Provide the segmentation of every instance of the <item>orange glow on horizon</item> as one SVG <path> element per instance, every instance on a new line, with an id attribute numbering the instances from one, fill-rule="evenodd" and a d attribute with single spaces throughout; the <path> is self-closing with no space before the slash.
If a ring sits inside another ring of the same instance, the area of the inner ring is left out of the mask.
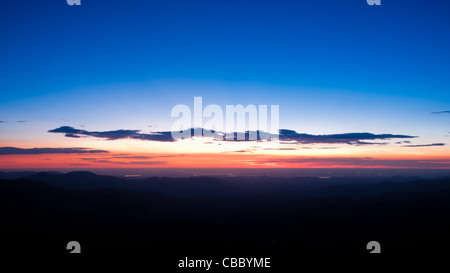
<path id="1" fill-rule="evenodd" d="M 185 154 L 133 154 L 110 153 L 106 154 L 66 154 L 4 155 L 0 156 L 1 169 L 49 168 L 164 168 L 435 168 L 450 169 L 450 156 L 425 156 L 405 155 L 401 156 L 393 154 L 376 157 L 368 155 L 364 156 L 302 156 L 263 154 L 241 153 L 207 153 Z"/>

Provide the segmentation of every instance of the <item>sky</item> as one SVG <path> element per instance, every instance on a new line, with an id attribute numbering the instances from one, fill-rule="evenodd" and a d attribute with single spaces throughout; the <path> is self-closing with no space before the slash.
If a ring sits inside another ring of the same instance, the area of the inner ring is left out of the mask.
<path id="1" fill-rule="evenodd" d="M 365 0 L 268 1 L 228 0 L 191 1 L 81 0 L 81 6 L 69 6 L 65 0 L 2 0 L 0 7 L 0 169 L 113 168 L 429 168 L 450 169 L 450 22 L 448 1 L 402 0 L 382 0 L 381 6 L 369 6 Z M 172 108 L 180 103 L 193 108 L 194 97 L 202 97 L 204 105 L 216 104 L 225 109 L 226 105 L 279 105 L 280 141 L 277 145 L 256 141 L 226 141 L 219 139 L 194 138 L 176 141 L 167 136 L 177 118 L 170 117 Z"/>

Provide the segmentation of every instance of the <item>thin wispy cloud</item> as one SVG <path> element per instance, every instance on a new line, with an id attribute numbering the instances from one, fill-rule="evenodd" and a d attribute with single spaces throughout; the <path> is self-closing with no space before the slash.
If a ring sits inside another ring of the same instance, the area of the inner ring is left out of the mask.
<path id="1" fill-rule="evenodd" d="M 447 144 L 443 143 L 434 143 L 430 144 L 426 144 L 410 145 L 404 145 L 401 147 L 427 147 L 440 146 L 444 146 Z"/>
<path id="2" fill-rule="evenodd" d="M 106 154 L 110 152 L 109 151 L 86 148 L 28 148 L 6 147 L 0 147 L 0 155 L 15 155 L 24 154 L 28 155 L 43 154 Z"/>
<path id="3" fill-rule="evenodd" d="M 299 150 L 299 148 L 265 148 L 261 150 L 278 150 L 282 151 L 295 150 Z"/>
<path id="4" fill-rule="evenodd" d="M 105 158 L 83 158 L 80 160 L 86 161 L 92 163 L 101 163 L 112 164 L 131 165 L 166 165 L 167 163 L 167 161 L 163 161 L 159 160 L 155 161 L 139 161 L 135 160 L 129 161 L 118 161 L 112 160 Z"/>
<path id="5" fill-rule="evenodd" d="M 262 161 L 265 163 L 295 163 L 308 164 L 309 166 L 322 167 L 337 166 L 348 167 L 352 166 L 367 167 L 384 167 L 407 168 L 446 168 L 450 167 L 450 162 L 447 160 L 415 160 L 393 159 L 378 159 L 370 157 L 360 158 L 345 157 L 341 158 L 328 157 L 324 158 L 312 157 L 294 157 L 296 158 L 272 159 L 266 159 Z"/>
<path id="6" fill-rule="evenodd" d="M 437 112 L 432 112 L 432 114 L 450 114 L 450 111 L 439 111 Z"/>

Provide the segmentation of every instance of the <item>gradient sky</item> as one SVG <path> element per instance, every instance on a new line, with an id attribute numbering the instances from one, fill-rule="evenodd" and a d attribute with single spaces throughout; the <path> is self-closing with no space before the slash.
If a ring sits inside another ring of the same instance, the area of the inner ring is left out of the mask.
<path id="1" fill-rule="evenodd" d="M 402 0 L 382 0 L 382 6 L 368 6 L 365 0 L 256 1 L 238 0 L 190 1 L 82 0 L 82 6 L 68 6 L 65 0 L 47 0 L 35 1 L 5 0 L 0 3 L 0 148 L 0 169 L 28 168 L 197 167 L 381 167 L 404 168 L 450 168 L 450 50 L 450 1 Z M 143 134 L 168 131 L 175 119 L 170 117 L 170 110 L 177 104 L 193 105 L 193 96 L 202 96 L 204 105 L 213 104 L 280 105 L 280 127 L 314 136 L 367 132 L 375 135 L 386 134 L 410 136 L 415 138 L 381 138 L 369 141 L 334 143 L 291 142 L 275 149 L 260 143 L 231 143 L 220 141 L 211 143 L 200 140 L 172 142 L 147 141 L 125 138 L 113 140 L 85 135 L 74 138 L 47 131 L 67 126 L 88 132 L 138 130 Z"/>

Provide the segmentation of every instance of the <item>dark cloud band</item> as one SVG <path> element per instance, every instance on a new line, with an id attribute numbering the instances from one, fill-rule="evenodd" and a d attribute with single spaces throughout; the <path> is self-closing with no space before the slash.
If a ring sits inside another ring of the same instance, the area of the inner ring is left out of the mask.
<path id="1" fill-rule="evenodd" d="M 7 147 L 0 147 L 0 155 L 17 155 L 22 154 L 26 155 L 45 154 L 100 154 L 109 153 L 108 151 L 102 150 L 98 150 L 86 148 L 31 148 L 25 149 L 27 148 Z"/>
<path id="2" fill-rule="evenodd" d="M 411 145 L 404 145 L 401 147 L 426 147 L 441 146 L 445 146 L 445 143 L 433 143 L 431 144 L 427 144 Z"/>
<path id="3" fill-rule="evenodd" d="M 66 137 L 79 138 L 83 136 L 88 136 L 107 139 L 108 140 L 131 139 L 170 142 L 175 140 L 171 137 L 171 132 L 157 132 L 150 134 L 145 134 L 140 132 L 140 130 L 125 130 L 103 131 L 90 131 L 78 129 L 68 126 L 63 126 L 58 128 L 47 131 L 53 133 L 63 133 Z"/>
<path id="4" fill-rule="evenodd" d="M 279 141 L 289 141 L 301 144 L 346 144 L 353 145 L 388 144 L 386 143 L 366 142 L 369 141 L 378 140 L 401 139 L 415 138 L 416 136 L 403 135 L 385 134 L 359 133 L 334 134 L 326 135 L 322 135 L 302 134 L 292 130 L 282 129 L 279 132 Z M 99 131 L 90 131 L 78 129 L 68 126 L 64 126 L 47 131 L 53 133 L 60 133 L 65 134 L 66 137 L 79 138 L 84 136 L 102 138 L 109 140 L 127 139 L 131 139 L 152 141 L 171 142 L 175 141 L 172 137 L 172 132 L 168 131 L 163 131 L 151 133 L 152 134 L 143 133 L 139 130 L 129 130 Z M 223 132 L 213 132 L 207 135 L 212 137 L 217 141 L 248 141 L 251 133 L 255 133 L 257 140 L 262 140 L 261 135 L 270 133 L 260 131 L 252 132 L 246 131 L 244 134 L 244 140 L 238 140 L 238 133 L 234 132 L 234 136 L 231 140 L 227 139 L 226 140 Z M 191 136 L 194 136 L 195 129 L 191 129 Z"/>

